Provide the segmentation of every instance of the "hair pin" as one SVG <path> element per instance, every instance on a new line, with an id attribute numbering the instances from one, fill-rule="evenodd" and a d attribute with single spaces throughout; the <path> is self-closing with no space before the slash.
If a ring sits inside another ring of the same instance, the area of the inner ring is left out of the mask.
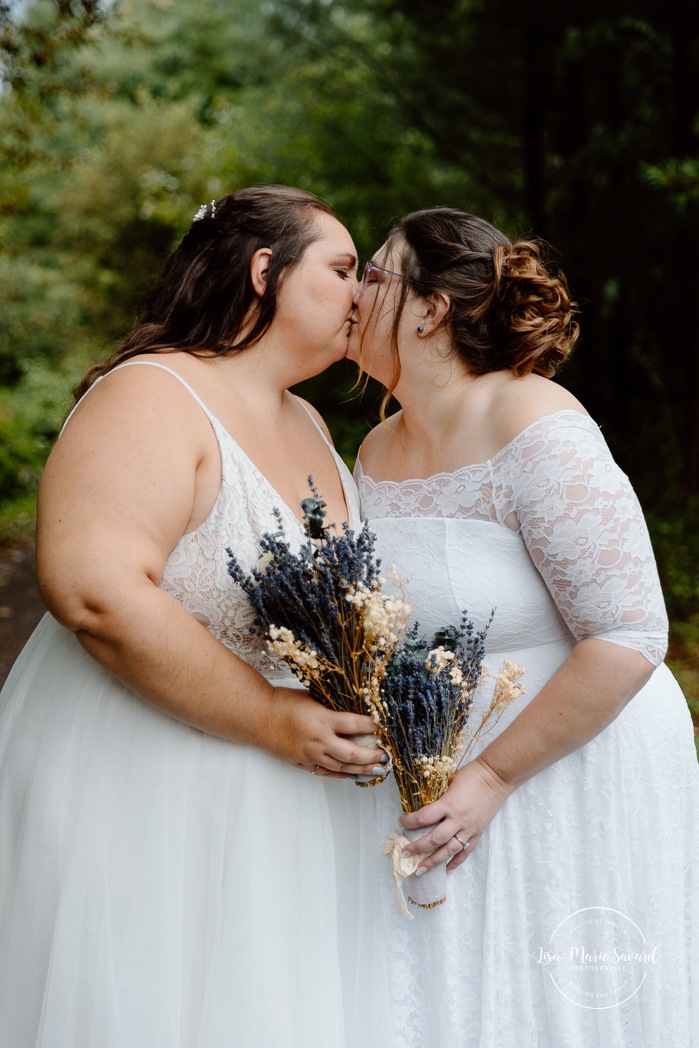
<path id="1" fill-rule="evenodd" d="M 197 211 L 192 220 L 194 222 L 198 221 L 206 217 L 208 208 L 211 207 L 211 218 L 214 218 L 216 213 L 216 201 L 211 199 L 210 204 L 202 204 Z"/>

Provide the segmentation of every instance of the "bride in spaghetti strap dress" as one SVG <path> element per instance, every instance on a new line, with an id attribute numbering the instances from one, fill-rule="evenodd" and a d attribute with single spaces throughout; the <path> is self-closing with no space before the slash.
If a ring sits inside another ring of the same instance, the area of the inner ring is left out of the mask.
<path id="1" fill-rule="evenodd" d="M 312 722 L 326 750 L 303 737 L 310 728 L 295 723 L 296 681 L 249 630 L 252 609 L 227 574 L 227 546 L 248 569 L 257 562 L 261 533 L 276 529 L 275 508 L 290 539 L 303 540 L 302 525 L 293 509 L 205 402 L 225 403 L 226 367 L 244 384 L 259 346 L 224 363 L 178 354 L 125 361 L 94 381 L 57 443 L 58 463 L 75 453 L 77 426 L 86 476 L 93 482 L 86 426 L 99 438 L 99 427 L 114 414 L 157 442 L 156 424 L 194 429 L 213 455 L 212 499 L 164 558 L 150 620 L 140 615 L 138 589 L 113 642 L 95 630 L 89 637 L 46 614 L 14 667 L 0 700 L 0 1044 L 5 1048 L 304 1048 L 344 1048 L 390 1041 L 374 874 L 366 873 L 362 842 L 373 837 L 371 799 L 351 784 L 331 777 L 368 769 L 352 763 L 355 748 L 344 736 L 351 723 Z M 310 411 L 287 393 L 282 399 L 309 449 L 307 457 L 357 525 L 358 501 L 352 478 Z M 350 240 L 342 226 L 312 204 L 313 239 L 294 278 L 317 264 L 339 283 L 335 258 Z M 100 572 L 119 540 L 106 511 L 104 545 L 85 533 L 85 571 Z M 336 357 L 345 350 L 352 286 L 338 295 Z M 38 544 L 48 559 L 64 549 L 60 519 Z M 237 206 L 249 212 L 256 202 L 242 195 L 220 201 L 218 219 Z M 49 600 L 67 620 L 71 612 L 55 596 L 47 569 Z M 250 729 L 233 707 L 244 702 L 250 696 Z M 56 499 L 49 462 L 46 498 Z M 136 417 L 153 409 L 154 427 Z M 293 735 L 274 727 L 275 711 Z M 169 648 L 162 637 L 174 615 Z M 98 599 L 109 605 L 112 596 L 103 586 Z M 255 721 L 257 706 L 269 720 Z M 276 315 L 289 316 L 279 301 Z"/>

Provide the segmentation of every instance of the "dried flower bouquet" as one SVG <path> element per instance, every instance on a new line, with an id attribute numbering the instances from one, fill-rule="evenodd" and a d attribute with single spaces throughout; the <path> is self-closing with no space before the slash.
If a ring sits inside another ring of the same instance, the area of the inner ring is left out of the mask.
<path id="1" fill-rule="evenodd" d="M 412 812 L 444 795 L 456 771 L 486 727 L 494 723 L 508 703 L 525 692 L 519 681 L 524 670 L 508 661 L 496 676 L 492 700 L 474 731 L 467 723 L 477 689 L 489 675 L 483 664 L 489 622 L 478 632 L 464 613 L 459 627 L 447 626 L 436 633 L 431 644 L 419 638 L 417 623 L 408 630 L 407 621 L 413 609 L 401 597 L 385 592 L 378 559 L 374 555 L 376 537 L 365 524 L 356 534 L 345 522 L 340 532 L 325 523 L 325 505 L 309 477 L 312 496 L 302 501 L 305 540 L 294 550 L 284 532 L 280 511 L 274 511 L 280 530 L 262 535 L 260 560 L 252 572 L 245 571 L 229 548 L 229 574 L 246 593 L 256 613 L 252 629 L 265 637 L 269 650 L 288 665 L 313 698 L 332 710 L 370 715 L 376 726 L 376 738 L 365 743 L 379 742 L 390 755 L 403 809 Z M 445 901 L 445 871 L 443 866 L 420 879 L 410 878 L 411 900 L 424 907 Z M 394 873 L 401 860 L 399 843 L 393 847 Z M 359 785 L 379 784 L 381 776 Z"/>
<path id="2" fill-rule="evenodd" d="M 446 792 L 455 773 L 464 762 L 476 740 L 495 723 L 507 705 L 525 692 L 520 682 L 524 669 L 506 660 L 496 678 L 491 701 L 474 730 L 468 723 L 477 688 L 491 675 L 483 665 L 486 636 L 493 617 L 479 632 L 464 613 L 459 627 L 447 626 L 436 633 L 431 644 L 419 637 L 416 623 L 391 657 L 377 692 L 371 694 L 369 704 L 378 734 L 391 754 L 394 773 L 403 810 L 413 812 L 441 798 Z M 411 875 L 409 882 L 409 899 L 417 905 L 430 908 L 446 900 L 446 871 L 443 865 L 418 879 Z M 399 887 L 401 837 L 393 835 L 386 852 L 393 863 Z"/>
<path id="3" fill-rule="evenodd" d="M 266 637 L 269 650 L 288 664 L 296 677 L 306 685 L 311 696 L 331 710 L 364 714 L 370 713 L 366 697 L 376 694 L 388 662 L 405 632 L 407 619 L 412 609 L 401 598 L 384 593 L 379 560 L 374 556 L 375 536 L 365 525 L 356 533 L 344 523 L 340 532 L 325 524 L 325 505 L 309 477 L 312 496 L 301 503 L 306 539 L 297 550 L 293 550 L 282 525 L 280 512 L 274 511 L 280 531 L 262 535 L 260 561 L 250 574 L 243 569 L 229 548 L 229 574 L 246 593 L 256 613 L 253 629 Z M 361 786 L 382 781 L 380 776 Z"/>

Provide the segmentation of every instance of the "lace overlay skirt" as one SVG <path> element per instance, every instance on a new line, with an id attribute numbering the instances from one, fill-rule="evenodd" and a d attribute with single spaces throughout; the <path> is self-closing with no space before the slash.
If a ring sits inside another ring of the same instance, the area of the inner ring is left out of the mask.
<path id="1" fill-rule="evenodd" d="M 434 910 L 413 910 L 414 921 L 398 918 L 388 871 L 383 881 L 396 1042 L 405 1048 L 656 1048 L 667 1045 L 695 1048 L 699 1043 L 699 1004 L 695 981 L 699 972 L 699 836 L 697 829 L 699 774 L 686 701 L 668 669 L 662 665 L 618 719 L 594 740 L 523 785 L 508 799 L 465 864 L 447 879 L 448 901 Z M 569 918 L 585 909 L 584 919 L 605 920 L 613 910 L 621 927 L 630 929 L 634 950 L 648 953 L 646 961 L 632 961 L 628 974 L 593 972 L 589 958 L 580 957 L 580 968 L 546 963 L 545 951 L 585 948 L 587 953 L 606 941 L 590 926 Z M 530 699 L 568 653 L 566 645 L 501 653 L 491 661 L 494 668 L 507 655 L 525 666 Z M 390 831 L 401 812 L 396 799 L 384 788 L 376 792 L 379 837 Z"/>

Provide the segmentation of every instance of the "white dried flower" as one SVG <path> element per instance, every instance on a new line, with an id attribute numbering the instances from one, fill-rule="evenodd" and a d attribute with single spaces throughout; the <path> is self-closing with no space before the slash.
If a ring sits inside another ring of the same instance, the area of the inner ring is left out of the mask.
<path id="1" fill-rule="evenodd" d="M 279 657 L 295 665 L 301 672 L 306 679 L 310 679 L 313 672 L 317 672 L 320 668 L 317 652 L 301 643 L 288 628 L 271 626 L 269 630 L 269 639 L 267 643 L 269 650 Z"/>
<path id="2" fill-rule="evenodd" d="M 452 757 L 448 756 L 433 755 L 427 756 L 423 754 L 417 758 L 417 762 L 420 766 L 422 778 L 429 784 L 433 784 L 446 783 L 449 779 L 455 769 L 455 762 Z"/>
<path id="3" fill-rule="evenodd" d="M 385 646 L 397 641 L 397 631 L 404 623 L 412 609 L 403 600 L 381 593 L 379 587 L 371 588 L 362 583 L 358 583 L 348 589 L 345 598 L 348 603 L 360 609 L 363 613 L 364 634 L 369 642 L 379 646 Z"/>
<path id="4" fill-rule="evenodd" d="M 428 652 L 427 661 L 427 666 L 430 671 L 436 673 L 443 671 L 455 658 L 454 652 L 446 650 L 442 645 Z"/>
<path id="5" fill-rule="evenodd" d="M 506 659 L 500 672 L 495 675 L 495 685 L 492 703 L 495 709 L 503 710 L 509 703 L 526 694 L 526 690 L 521 683 L 521 678 L 524 673 L 523 667 Z"/>
<path id="6" fill-rule="evenodd" d="M 463 673 L 459 666 L 455 666 L 450 670 L 449 677 L 451 682 L 456 686 L 460 686 L 463 682 Z"/>

